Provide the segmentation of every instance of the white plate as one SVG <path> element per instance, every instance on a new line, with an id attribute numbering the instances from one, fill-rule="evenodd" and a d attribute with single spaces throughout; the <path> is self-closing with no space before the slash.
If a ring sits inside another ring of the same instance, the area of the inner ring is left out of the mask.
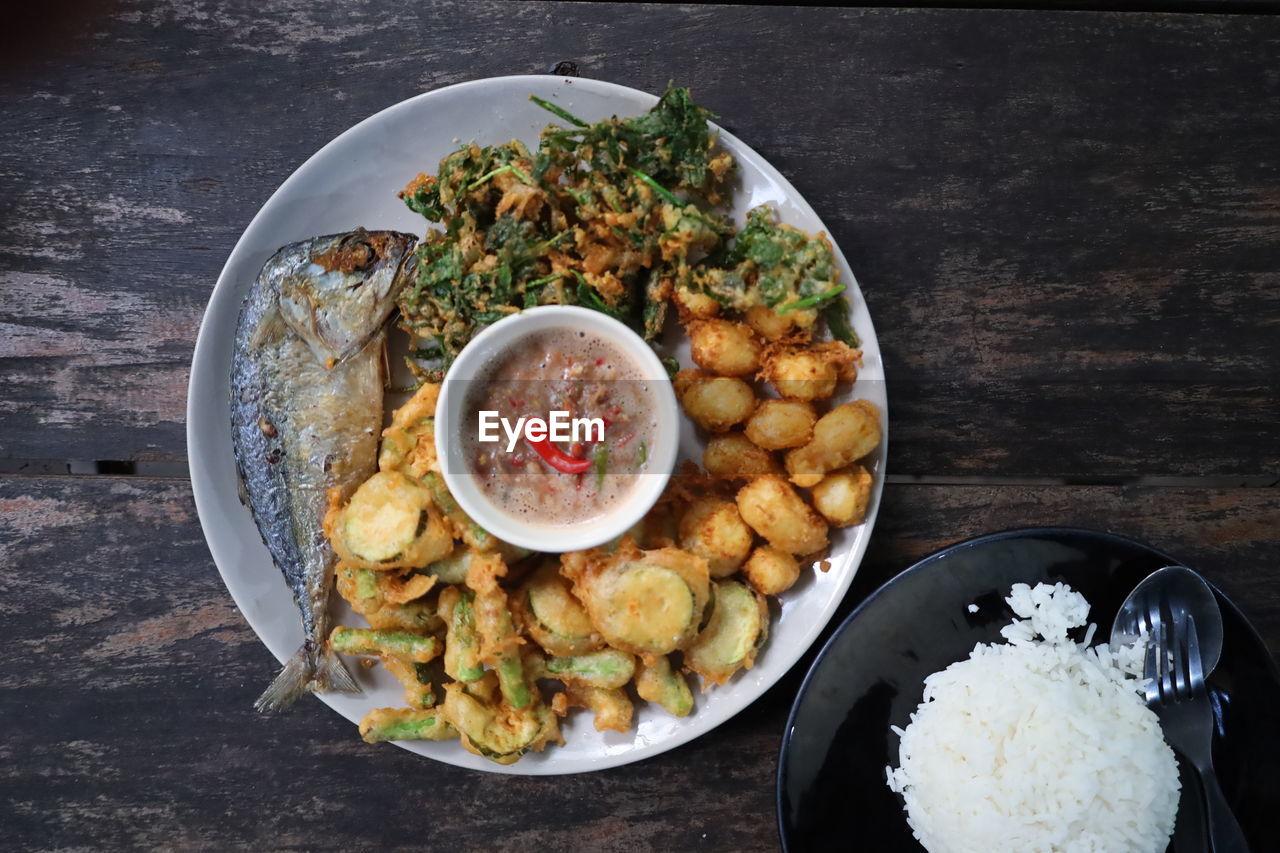
<path id="1" fill-rule="evenodd" d="M 427 224 L 395 196 L 418 172 L 434 173 L 439 160 L 462 142 L 499 143 L 518 137 L 533 148 L 542 128 L 557 119 L 528 100 L 532 92 L 587 120 L 640 114 L 655 104 L 656 96 L 618 85 L 586 79 L 545 76 L 510 76 L 462 83 L 420 95 L 379 112 L 340 135 L 298 168 L 261 208 L 235 246 L 219 278 L 202 323 L 194 355 L 188 401 L 188 449 L 195 502 L 210 551 L 226 585 L 245 618 L 276 658 L 282 661 L 295 652 L 303 639 L 299 618 L 291 593 L 262 543 L 248 510 L 239 503 L 231 441 L 228 393 L 233 334 L 240 304 L 262 264 L 282 245 L 314 236 L 364 227 L 423 233 Z M 874 494 L 865 524 L 834 533 L 829 572 L 810 572 L 777 603 L 770 636 L 753 669 L 739 674 L 727 685 L 696 696 L 696 710 L 687 718 L 676 718 L 642 702 L 637 704 L 636 725 L 630 734 L 595 732 L 589 713 L 575 713 L 561 723 L 566 742 L 503 767 L 467 752 L 456 742 L 401 742 L 402 747 L 439 761 L 485 771 L 537 775 L 584 772 L 618 766 L 664 752 L 713 729 L 747 706 L 780 678 L 816 639 L 845 593 L 864 554 L 880 501 L 885 453 L 883 444 L 874 459 Z M 816 214 L 786 179 L 743 142 L 721 130 L 719 141 L 738 163 L 733 215 L 740 225 L 747 209 L 766 202 L 775 205 L 782 221 L 807 231 L 826 230 Z M 851 270 L 837 247 L 836 256 L 852 307 L 851 322 L 862 342 L 865 364 L 851 396 L 868 398 L 885 409 L 883 370 L 873 325 Z M 401 686 L 386 671 L 352 666 L 366 692 L 362 695 L 322 694 L 321 700 L 355 723 L 371 708 L 403 705 Z M 364 624 L 339 599 L 335 624 Z M 682 453 L 701 456 L 691 427 L 682 436 Z M 263 688 L 276 673 L 265 668 L 259 675 Z"/>

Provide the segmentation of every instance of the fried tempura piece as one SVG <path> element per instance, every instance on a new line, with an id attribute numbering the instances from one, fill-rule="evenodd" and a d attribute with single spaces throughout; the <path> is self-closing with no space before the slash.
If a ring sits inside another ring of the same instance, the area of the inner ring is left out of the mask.
<path id="1" fill-rule="evenodd" d="M 675 377 L 673 384 L 685 412 L 701 427 L 710 432 L 723 432 L 744 421 L 751 415 L 756 406 L 756 397 L 750 385 L 741 379 L 729 377 L 713 376 L 702 371 L 682 370 Z"/>
<path id="2" fill-rule="evenodd" d="M 709 597 L 709 571 L 706 559 L 675 548 L 640 551 L 629 539 L 624 539 L 614 555 L 600 550 L 568 553 L 562 556 L 562 571 L 573 583 L 574 596 L 583 603 L 597 632 L 613 647 L 648 658 L 680 648 L 694 637 Z"/>
<path id="3" fill-rule="evenodd" d="M 687 327 L 691 348 L 691 359 L 701 368 L 719 376 L 743 376 L 755 372 L 760 366 L 763 349 L 750 327 L 742 324 L 719 319 L 704 319 L 690 322 Z"/>
<path id="4" fill-rule="evenodd" d="M 680 546 L 686 550 L 707 559 L 711 578 L 727 577 L 737 570 L 748 556 L 754 539 L 753 532 L 742 519 L 734 502 L 707 495 L 695 501 L 684 511 L 679 523 Z"/>
<path id="5" fill-rule="evenodd" d="M 838 341 L 798 346 L 785 343 L 770 345 L 765 352 L 759 378 L 771 383 L 782 397 L 797 400 L 825 399 L 833 394 L 838 381 L 851 382 L 856 378 L 862 352 Z"/>
<path id="6" fill-rule="evenodd" d="M 811 491 L 814 507 L 832 526 L 842 527 L 860 523 L 866 515 L 872 486 L 872 475 L 860 465 L 853 465 L 848 468 L 828 473 Z"/>
<path id="7" fill-rule="evenodd" d="M 809 554 L 825 548 L 827 544 L 827 524 L 796 492 L 792 486 L 779 476 L 769 475 L 754 479 L 739 490 L 737 497 L 738 508 L 744 521 L 776 548 L 791 554 Z"/>
<path id="8" fill-rule="evenodd" d="M 808 444 L 790 451 L 785 455 L 785 466 L 792 482 L 798 486 L 809 487 L 818 484 L 827 472 L 840 468 L 866 456 L 878 446 L 882 437 L 879 409 L 868 400 L 856 400 L 833 409 L 817 421 L 814 427 L 813 437 Z"/>
<path id="9" fill-rule="evenodd" d="M 730 479 L 747 479 L 768 474 L 783 474 L 782 467 L 770 452 L 754 444 L 743 433 L 734 431 L 711 436 L 703 453 L 703 466 L 712 477 Z"/>

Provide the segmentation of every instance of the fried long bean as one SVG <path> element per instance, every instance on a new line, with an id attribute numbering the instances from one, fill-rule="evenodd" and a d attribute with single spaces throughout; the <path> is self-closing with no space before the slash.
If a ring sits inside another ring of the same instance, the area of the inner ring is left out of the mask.
<path id="1" fill-rule="evenodd" d="M 331 633 L 331 643 L 334 649 L 342 653 L 356 655 L 372 655 L 403 658 L 416 663 L 425 663 L 440 655 L 442 648 L 440 641 L 434 636 L 420 636 L 404 632 L 388 630 L 356 629 L 339 626 Z"/>
<path id="2" fill-rule="evenodd" d="M 404 740 L 441 740 L 456 737 L 458 733 L 444 718 L 438 709 L 404 709 L 384 708 L 370 711 L 359 724 L 359 732 L 366 743 Z"/>

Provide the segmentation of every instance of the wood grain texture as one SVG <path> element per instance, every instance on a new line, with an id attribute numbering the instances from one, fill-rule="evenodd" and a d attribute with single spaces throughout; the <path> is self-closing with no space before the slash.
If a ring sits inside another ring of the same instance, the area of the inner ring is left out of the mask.
<path id="1" fill-rule="evenodd" d="M 207 556 L 188 486 L 174 480 L 34 478 L 0 479 L 0 640 L 7 652 L 0 668 L 0 829 L 7 848 L 56 849 L 561 850 L 628 851 L 657 849 L 747 851 L 776 849 L 772 784 L 785 716 L 814 651 L 763 697 L 724 726 L 674 752 L 625 768 L 553 780 L 474 773 L 431 762 L 387 745 L 366 746 L 348 723 L 312 699 L 275 718 L 259 718 L 249 706 L 277 665 L 237 613 Z M 1273 490 L 890 486 L 872 548 L 840 613 L 846 613 L 880 582 L 942 544 L 991 530 L 1029 524 L 1074 524 L 1106 527 L 1145 538 L 1199 568 L 1231 595 L 1258 627 L 1273 651 L 1280 650 L 1280 595 L 1272 571 L 1280 561 L 1280 496 Z"/>
<path id="2" fill-rule="evenodd" d="M 1280 479 L 1280 451 L 1272 436 L 1280 411 L 1275 379 L 1280 373 L 1280 163 L 1275 144 L 1280 135 L 1280 19 L 1272 17 L 867 9 L 809 9 L 518 3 L 332 3 L 127 1 L 94 7 L 39 52 L 7 53 L 0 81 L 0 187 L 6 200 L 0 239 L 0 456 L 41 459 L 181 459 L 188 364 L 199 317 L 222 262 L 254 212 L 286 175 L 328 139 L 382 107 L 441 85 L 491 75 L 540 72 L 571 58 L 583 74 L 655 91 L 678 80 L 792 179 L 823 217 L 858 273 L 880 333 L 889 375 L 893 425 L 890 469 L 904 474 L 1096 477 L 1226 477 L 1254 483 Z"/>

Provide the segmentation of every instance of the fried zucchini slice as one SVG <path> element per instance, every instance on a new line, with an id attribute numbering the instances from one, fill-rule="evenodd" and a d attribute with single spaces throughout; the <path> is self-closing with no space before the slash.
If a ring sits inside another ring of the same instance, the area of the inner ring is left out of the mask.
<path id="1" fill-rule="evenodd" d="M 608 689 L 622 687 L 632 679 L 636 670 L 636 659 L 634 655 L 615 649 L 605 649 L 591 653 L 569 657 L 550 657 L 544 665 L 548 676 L 593 687 Z"/>
<path id="2" fill-rule="evenodd" d="M 328 531 L 333 548 L 341 560 L 351 567 L 382 569 L 421 567 L 445 556 L 453 548 L 452 537 L 440 514 L 432 505 L 429 492 L 415 479 L 397 471 L 383 471 L 374 474 L 357 489 L 349 503 L 329 519 Z"/>
<path id="3" fill-rule="evenodd" d="M 658 656 L 650 665 L 641 661 L 638 665 L 635 679 L 636 691 L 641 698 L 659 705 L 670 714 L 679 717 L 687 716 L 693 710 L 693 697 L 686 680 L 682 674 L 672 669 L 668 656 Z"/>
<path id="4" fill-rule="evenodd" d="M 569 582 L 560 574 L 558 561 L 546 561 L 521 586 L 511 600 L 512 610 L 528 635 L 540 646 L 552 655 L 563 656 L 581 655 L 600 649 L 604 642 L 594 630 L 586 611 L 570 590 Z"/>
<path id="5" fill-rule="evenodd" d="M 691 645 L 685 650 L 684 661 L 688 669 L 717 684 L 724 684 L 737 670 L 752 667 L 757 652 L 766 639 L 768 630 L 768 610 L 764 598 L 740 582 L 729 580 L 718 580 L 713 583 L 712 610 L 710 620 Z"/>
<path id="6" fill-rule="evenodd" d="M 467 691 L 461 684 L 453 683 L 445 686 L 445 699 L 441 708 L 444 718 L 459 732 L 462 745 L 469 751 L 504 765 L 513 763 L 529 750 L 541 750 L 548 742 L 559 738 L 557 718 L 542 703 L 535 703 L 523 709 L 515 709 L 501 703 L 487 704 Z"/>
<path id="7" fill-rule="evenodd" d="M 667 653 L 687 645 L 695 636 L 709 597 L 709 573 L 706 559 L 675 548 L 641 551 L 629 540 L 624 540 L 617 553 L 612 555 L 598 551 L 571 553 L 563 556 L 563 572 L 572 580 L 574 595 L 583 603 L 596 630 L 610 646 L 645 657 Z"/>

